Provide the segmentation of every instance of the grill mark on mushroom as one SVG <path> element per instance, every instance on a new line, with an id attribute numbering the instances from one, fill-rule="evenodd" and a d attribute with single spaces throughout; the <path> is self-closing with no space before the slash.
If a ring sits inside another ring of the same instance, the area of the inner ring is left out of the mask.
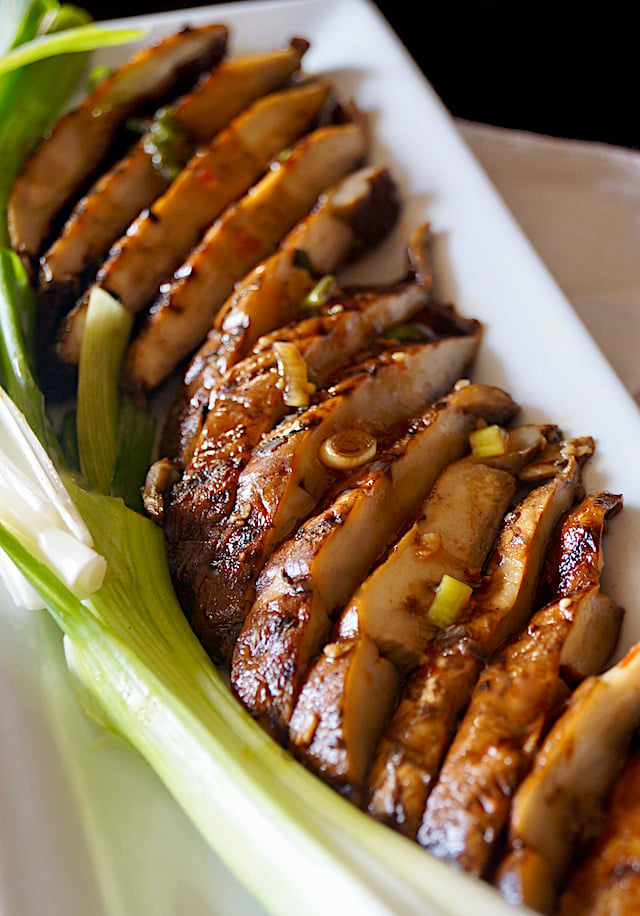
<path id="1" fill-rule="evenodd" d="M 328 97 L 331 87 L 327 81 L 311 81 L 306 84 L 265 96 L 239 115 L 217 135 L 209 146 L 197 152 L 164 193 L 153 204 L 153 209 L 142 211 L 112 248 L 108 258 L 98 271 L 94 284 L 106 289 L 135 315 L 146 308 L 158 293 L 163 282 L 171 283 L 175 272 L 201 240 L 202 236 L 217 219 L 224 221 L 223 212 L 247 192 L 254 183 L 262 179 L 278 152 L 301 136 L 317 116 Z M 56 351 L 62 362 L 78 363 L 89 294 L 89 290 L 65 318 L 58 336 Z M 232 219 L 225 238 L 238 229 Z M 239 278 L 243 270 L 237 267 L 230 276 Z M 207 332 L 205 326 L 199 339 Z M 251 208 L 248 197 L 245 206 Z"/>
<path id="2" fill-rule="evenodd" d="M 163 430 L 161 451 L 185 464 L 202 425 L 211 391 L 226 371 L 247 354 L 260 337 L 300 317 L 300 302 L 315 282 L 314 273 L 325 275 L 381 241 L 395 224 L 400 206 L 394 182 L 387 170 L 371 167 L 355 172 L 320 197 L 312 212 L 285 237 L 278 251 L 247 275 L 221 309 L 206 340 L 191 360 Z M 412 273 L 387 290 L 338 291 L 333 304 L 339 308 L 370 308 L 370 314 L 379 331 L 388 326 L 384 301 L 380 301 L 380 314 L 377 318 L 372 297 L 403 295 L 407 297 L 406 319 L 419 303 L 424 303 L 431 285 L 431 276 L 417 278 Z M 356 230 L 352 221 L 354 211 L 367 213 L 375 227 L 374 233 Z M 429 226 L 423 226 L 415 243 L 428 247 L 430 240 Z M 298 266 L 299 252 L 303 252 L 311 268 Z"/>

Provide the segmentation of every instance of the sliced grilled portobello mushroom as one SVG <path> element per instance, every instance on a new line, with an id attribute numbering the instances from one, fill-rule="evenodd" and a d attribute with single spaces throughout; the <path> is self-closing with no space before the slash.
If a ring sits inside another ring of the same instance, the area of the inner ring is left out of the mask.
<path id="1" fill-rule="evenodd" d="M 306 766 L 356 804 L 360 804 L 362 788 L 369 762 L 369 754 L 392 713 L 401 682 L 397 668 L 381 655 L 374 641 L 364 634 L 356 638 L 331 642 L 325 645 L 320 656 L 312 667 L 306 679 L 291 717 L 289 734 L 291 750 Z"/>
<path id="2" fill-rule="evenodd" d="M 639 856 L 640 816 L 640 755 L 636 750 L 618 777 L 608 803 L 604 830 L 572 875 L 567 888 L 561 896 L 557 912 L 561 916 L 633 916 L 640 911 L 640 860 Z M 528 894 L 523 899 L 530 899 Z"/>
<path id="3" fill-rule="evenodd" d="M 147 103 L 161 99 L 170 89 L 178 87 L 185 69 L 191 70 L 191 83 L 201 73 L 213 67 L 226 53 L 228 30 L 224 25 L 214 24 L 184 30 L 140 51 L 115 71 L 73 110 L 62 117 L 24 165 L 14 185 L 8 205 L 9 232 L 12 246 L 30 266 L 40 254 L 59 212 L 74 199 L 85 183 L 96 172 L 108 151 L 118 128 L 127 118 Z"/>
<path id="4" fill-rule="evenodd" d="M 573 692 L 567 709 L 552 725 L 534 759 L 532 768 L 515 793 L 509 818 L 508 833 L 510 851 L 499 868 L 495 880 L 497 886 L 515 895 L 526 883 L 521 880 L 523 849 L 540 862 L 540 871 L 546 878 L 547 895 L 554 899 L 554 909 L 576 859 L 603 830 L 609 795 L 629 756 L 640 721 L 640 647 L 636 645 L 616 664 L 601 674 L 586 678 Z"/>
<path id="5" fill-rule="evenodd" d="M 396 287 L 354 292 L 348 290 L 333 299 L 317 317 L 300 320 L 262 337 L 250 355 L 239 363 L 235 364 L 209 393 L 206 409 L 193 418 L 190 428 L 193 440 L 186 451 L 185 445 L 179 463 L 190 462 L 204 447 L 210 452 L 209 440 L 212 426 L 217 424 L 218 400 L 228 396 L 232 381 L 248 378 L 253 366 L 259 367 L 266 391 L 269 385 L 268 375 L 279 390 L 271 395 L 276 397 L 280 411 L 278 419 L 293 406 L 304 406 L 311 402 L 311 397 L 298 394 L 294 405 L 286 386 L 296 385 L 296 372 L 301 370 L 310 384 L 309 390 L 326 386 L 332 374 L 348 366 L 349 360 L 364 352 L 368 346 L 382 334 L 391 334 L 394 326 L 403 326 L 407 318 L 422 317 L 421 327 L 424 339 L 439 337 L 457 332 L 462 325 L 453 313 L 447 313 L 446 318 L 437 306 L 425 306 L 425 292 L 418 284 L 404 284 Z M 286 361 L 278 358 L 278 352 L 286 355 L 288 350 L 294 358 L 289 372 Z M 257 403 L 255 393 L 245 403 Z M 183 444 L 188 442 L 186 431 L 182 435 Z M 296 370 L 297 354 L 302 361 Z"/>
<path id="6" fill-rule="evenodd" d="M 150 127 L 126 155 L 103 174 L 74 207 L 60 234 L 41 258 L 38 287 L 41 308 L 61 316 L 71 308 L 108 254 L 111 247 L 143 210 L 149 207 L 167 189 L 174 178 L 176 169 L 183 167 L 199 145 L 210 142 L 214 136 L 256 99 L 277 89 L 295 73 L 309 44 L 302 39 L 293 39 L 288 48 L 257 55 L 248 55 L 229 62 L 224 61 L 180 99 L 157 112 Z"/>
<path id="7" fill-rule="evenodd" d="M 555 476 L 528 493 L 507 516 L 488 561 L 483 581 L 462 616 L 452 628 L 445 630 L 427 650 L 420 664 L 410 675 L 403 689 L 396 711 L 375 752 L 369 778 L 368 812 L 411 838 L 415 838 L 427 800 L 459 721 L 468 703 L 485 659 L 489 657 L 508 636 L 518 632 L 534 610 L 535 588 L 556 523 L 572 505 L 581 486 L 581 463 L 588 457 L 580 440 L 581 460 L 576 460 L 574 442 L 567 445 L 565 463 L 554 466 Z"/>
<path id="8" fill-rule="evenodd" d="M 158 293 L 162 283 L 171 281 L 175 271 L 200 241 L 204 233 L 221 214 L 263 176 L 278 153 L 306 131 L 328 98 L 332 86 L 325 81 L 311 81 L 301 86 L 273 93 L 257 101 L 216 136 L 209 147 L 196 153 L 165 192 L 137 217 L 113 247 L 107 260 L 100 268 L 94 284 L 105 289 L 134 314 L 146 308 Z M 90 289 L 63 320 L 56 347 L 58 358 L 67 363 L 78 363 Z M 227 231 L 238 232 L 237 219 Z"/>
<path id="9" fill-rule="evenodd" d="M 176 274 L 176 278 L 153 304 L 140 331 L 130 346 L 125 366 L 125 385 L 133 392 L 147 392 L 157 387 L 183 359 L 190 355 L 203 342 L 217 312 L 231 293 L 236 282 L 277 248 L 282 239 L 313 207 L 319 195 L 341 177 L 361 164 L 367 150 L 367 136 L 362 122 L 355 122 L 318 128 L 296 144 L 290 156 L 273 169 L 242 198 L 223 213 Z"/>
<path id="10" fill-rule="evenodd" d="M 506 421 L 518 408 L 502 390 L 483 386 L 467 386 L 451 393 L 410 423 L 405 432 L 393 432 L 389 446 L 379 449 L 374 459 L 356 472 L 343 491 L 306 522 L 274 553 L 258 579 L 255 600 L 235 647 L 231 670 L 232 687 L 249 712 L 283 740 L 294 705 L 310 664 L 329 637 L 332 616 L 342 608 L 377 559 L 398 534 L 402 526 L 448 464 L 462 456 L 468 447 L 468 436 L 480 417 L 487 422 Z"/>
<path id="11" fill-rule="evenodd" d="M 402 674 L 406 674 L 417 665 L 425 649 L 439 630 L 428 614 L 437 589 L 445 575 L 472 588 L 479 584 L 484 563 L 516 488 L 516 480 L 512 474 L 463 457 L 449 465 L 439 477 L 412 526 L 357 591 L 340 617 L 336 633 L 339 639 L 355 639 L 364 632 L 373 639 L 382 654 L 394 663 Z"/>
<path id="12" fill-rule="evenodd" d="M 259 444 L 239 478 L 235 504 L 217 544 L 192 615 L 192 625 L 203 643 L 215 657 L 228 658 L 254 597 L 255 580 L 270 553 L 312 511 L 335 480 L 337 472 L 322 462 L 322 443 L 342 430 L 360 429 L 376 437 L 392 424 L 418 413 L 439 396 L 447 392 L 468 367 L 476 352 L 480 337 L 479 325 L 474 332 L 426 343 L 405 345 L 389 344 L 380 355 L 327 391 L 324 399 L 276 428 Z"/>
<path id="13" fill-rule="evenodd" d="M 435 591 L 444 576 L 450 576 L 470 586 L 477 584 L 484 561 L 515 489 L 514 476 L 463 457 L 449 465 L 438 478 L 411 527 L 357 590 L 338 620 L 332 640 L 324 648 L 305 681 L 291 717 L 289 738 L 296 754 L 310 768 L 358 802 L 363 798 L 366 776 L 374 746 L 397 701 L 402 675 L 414 665 L 427 644 L 433 639 L 438 628 L 429 617 Z M 392 680 L 378 658 L 390 661 L 399 675 Z M 365 731 L 351 725 L 366 715 L 370 725 Z M 381 711 L 371 709 L 375 703 L 381 703 Z M 373 668 L 369 660 L 372 655 L 377 660 Z M 363 708 L 360 698 L 368 696 Z"/>
<path id="14" fill-rule="evenodd" d="M 217 315 L 205 341 L 189 363 L 179 390 L 164 425 L 160 448 L 161 453 L 185 463 L 201 427 L 212 389 L 227 371 L 247 354 L 261 336 L 298 318 L 303 310 L 305 297 L 312 292 L 321 278 L 330 277 L 340 266 L 381 242 L 395 225 L 400 208 L 398 190 L 388 168 L 371 166 L 352 173 L 321 195 L 310 214 L 298 223 L 284 239 L 276 252 L 257 266 L 238 284 Z M 428 226 L 421 229 L 420 243 L 427 245 L 429 241 Z M 334 307 L 343 307 L 344 291 L 338 289 Z M 426 292 L 431 284 L 430 274 L 418 282 Z M 407 281 L 415 285 L 416 277 L 413 272 Z M 376 294 L 363 290 L 362 295 Z"/>
<path id="15" fill-rule="evenodd" d="M 583 637 L 595 644 L 593 650 L 582 654 L 600 665 L 584 674 L 598 674 L 609 656 L 603 655 L 600 628 L 588 626 L 601 613 L 609 620 L 615 615 L 610 638 L 604 641 L 604 651 L 610 653 L 616 643 L 623 612 L 599 591 L 599 576 L 602 565 L 602 542 L 606 518 L 619 509 L 620 500 L 605 493 L 589 496 L 562 526 L 564 551 L 554 552 L 544 565 L 552 577 L 560 579 L 552 601 L 534 614 L 525 631 L 506 645 L 482 672 L 467 710 L 443 764 L 436 784 L 429 796 L 417 840 L 435 855 L 479 877 L 485 876 L 509 815 L 512 797 L 527 772 L 553 715 L 558 682 L 562 674 L 564 649 L 575 625 L 580 627 Z"/>
<path id="16" fill-rule="evenodd" d="M 348 367 L 357 353 L 375 341 L 380 330 L 403 320 L 424 302 L 424 291 L 420 285 L 380 289 L 330 306 L 319 316 L 302 320 L 262 338 L 252 354 L 230 369 L 220 384 L 212 391 L 206 421 L 182 477 L 173 463 L 175 478 L 166 494 L 160 494 L 156 483 L 145 496 L 146 504 L 165 507 L 163 521 L 171 571 L 183 606 L 188 608 L 194 601 L 194 585 L 211 560 L 215 543 L 233 508 L 239 475 L 262 435 L 270 430 L 292 408 L 287 404 L 286 373 L 282 373 L 275 347 L 282 342 L 295 348 L 297 368 L 303 367 L 304 393 L 309 401 L 308 382 L 321 387 L 336 369 Z M 442 334 L 444 325 L 439 307 L 423 309 L 423 327 L 435 334 Z M 448 334 L 462 333 L 470 325 L 450 313 Z M 391 341 L 384 341 L 387 348 L 394 346 Z"/>

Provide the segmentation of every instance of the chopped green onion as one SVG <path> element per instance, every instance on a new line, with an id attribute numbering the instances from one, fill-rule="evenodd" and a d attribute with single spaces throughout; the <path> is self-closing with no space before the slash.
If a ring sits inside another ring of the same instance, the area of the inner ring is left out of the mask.
<path id="1" fill-rule="evenodd" d="M 324 275 L 303 299 L 301 306 L 303 310 L 317 310 L 326 304 L 331 298 L 336 288 L 336 279 L 334 275 Z"/>
<path id="2" fill-rule="evenodd" d="M 453 624 L 468 602 L 473 591 L 472 587 L 446 574 L 442 578 L 436 590 L 434 598 L 427 614 L 428 621 L 441 629 Z"/>
<path id="3" fill-rule="evenodd" d="M 89 90 L 93 91 L 107 79 L 112 73 L 112 68 L 105 64 L 98 64 L 91 69 L 88 75 L 87 82 Z"/>
<path id="4" fill-rule="evenodd" d="M 315 386 L 308 381 L 307 366 L 294 342 L 277 341 L 272 344 L 277 363 L 280 383 L 283 390 L 283 398 L 285 405 L 293 407 L 307 407 L 310 401 L 310 396 L 315 390 Z"/>
<path id="5" fill-rule="evenodd" d="M 193 150 L 193 141 L 189 133 L 179 122 L 168 108 L 163 108 L 156 113 L 144 136 L 143 147 L 156 169 L 171 180 L 175 179 L 188 160 Z"/>
<path id="6" fill-rule="evenodd" d="M 502 455 L 506 452 L 507 435 L 506 431 L 501 427 L 495 424 L 472 431 L 469 436 L 469 441 L 473 457 L 481 458 L 492 457 Z"/>
<path id="7" fill-rule="evenodd" d="M 114 471 L 119 422 L 119 381 L 120 369 L 133 324 L 133 315 L 103 289 L 94 286 L 90 294 L 79 362 L 77 408 L 77 430 L 80 468 L 89 486 L 103 493 L 109 492 Z"/>
<path id="8" fill-rule="evenodd" d="M 340 470 L 350 470 L 361 466 L 374 458 L 377 450 L 377 442 L 375 438 L 364 430 L 352 429 L 344 429 L 325 439 L 320 446 L 319 457 L 323 464 L 328 467 Z"/>
<path id="9" fill-rule="evenodd" d="M 418 342 L 426 340 L 433 339 L 434 335 L 432 329 L 420 322 L 407 322 L 394 325 L 384 331 L 383 336 L 389 339 L 410 342 L 414 341 Z"/>

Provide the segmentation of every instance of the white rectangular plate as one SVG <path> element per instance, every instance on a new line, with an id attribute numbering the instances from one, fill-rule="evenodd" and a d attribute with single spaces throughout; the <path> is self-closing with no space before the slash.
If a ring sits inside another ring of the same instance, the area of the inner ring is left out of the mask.
<path id="1" fill-rule="evenodd" d="M 506 388 L 522 405 L 525 416 L 558 423 L 568 435 L 594 435 L 598 449 L 586 476 L 588 487 L 624 493 L 625 509 L 612 524 L 606 547 L 605 590 L 628 610 L 620 652 L 640 637 L 640 484 L 635 466 L 640 452 L 640 414 L 530 246 L 456 130 L 450 116 L 378 12 L 364 0 L 286 0 L 282 2 L 246 2 L 128 20 L 149 28 L 149 41 L 184 24 L 218 20 L 230 25 L 230 55 L 279 46 L 296 34 L 312 41 L 304 66 L 310 72 L 329 72 L 344 94 L 352 96 L 370 118 L 374 159 L 392 166 L 406 202 L 401 224 L 383 249 L 352 272 L 350 280 L 392 279 L 403 271 L 407 233 L 420 222 L 429 220 L 434 232 L 438 295 L 484 323 L 485 337 L 474 377 Z M 263 912 L 212 854 L 143 761 L 116 739 L 91 726 L 78 708 L 61 659 L 59 635 L 43 615 L 20 615 L 3 593 L 0 599 L 0 911 L 16 916 L 80 916 L 118 913 L 127 916 L 205 916 Z M 450 913 L 513 913 L 493 894 L 467 896 L 472 885 L 452 871 Z M 129 55 L 130 49 L 98 54 L 99 60 L 114 63 Z"/>

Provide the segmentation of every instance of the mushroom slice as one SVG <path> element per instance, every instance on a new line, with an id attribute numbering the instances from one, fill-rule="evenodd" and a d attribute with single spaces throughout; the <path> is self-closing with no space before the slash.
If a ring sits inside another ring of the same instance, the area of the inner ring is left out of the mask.
<path id="1" fill-rule="evenodd" d="M 349 175 L 320 196 L 310 214 L 299 222 L 284 239 L 276 252 L 257 266 L 238 284 L 217 315 L 212 329 L 190 362 L 163 431 L 160 451 L 185 463 L 191 445 L 199 431 L 211 390 L 229 368 L 245 356 L 260 337 L 298 318 L 301 312 L 301 303 L 314 287 L 318 278 L 332 274 L 348 260 L 381 242 L 396 223 L 400 207 L 396 183 L 386 167 L 369 166 Z M 426 292 L 431 284 L 429 279 L 416 284 L 413 276 L 407 279 Z M 430 236 L 428 227 L 423 228 L 426 245 Z M 342 308 L 342 291 L 334 305 Z"/>
<path id="2" fill-rule="evenodd" d="M 623 501 L 621 495 L 599 492 L 588 496 L 557 526 L 538 590 L 539 603 L 597 588 L 604 561 L 602 545 L 608 522 L 622 509 Z M 601 594 L 599 602 L 588 603 L 575 620 L 564 644 L 561 659 L 561 673 L 563 678 L 571 684 L 577 683 L 589 675 L 600 672 L 615 650 L 623 611 L 614 603 Z"/>
<path id="3" fill-rule="evenodd" d="M 288 47 L 257 55 L 248 55 L 229 62 L 223 62 L 197 84 L 194 89 L 158 113 L 151 128 L 143 135 L 126 156 L 102 175 L 86 195 L 75 206 L 61 233 L 42 258 L 39 279 L 39 295 L 59 316 L 65 306 L 70 307 L 81 294 L 85 281 L 94 275 L 99 264 L 107 255 L 112 244 L 124 233 L 135 218 L 168 188 L 174 176 L 172 171 L 158 162 L 156 135 L 169 117 L 169 129 L 177 138 L 171 145 L 172 164 L 184 166 L 198 144 L 209 143 L 214 136 L 256 99 L 278 89 L 298 68 L 309 43 L 301 39 L 293 39 Z"/>
<path id="4" fill-rule="evenodd" d="M 14 185 L 8 205 L 9 232 L 13 248 L 29 262 L 38 257 L 56 216 L 95 171 L 107 152 L 119 125 L 143 104 L 158 99 L 175 85 L 186 68 L 195 69 L 197 74 L 214 66 L 226 53 L 228 30 L 224 25 L 214 24 L 196 28 L 187 28 L 141 51 L 119 68 L 73 110 L 62 117 L 24 165 Z"/>
<path id="5" fill-rule="evenodd" d="M 247 191 L 265 172 L 278 154 L 305 133 L 327 100 L 332 87 L 326 80 L 313 80 L 297 87 L 272 93 L 260 99 L 235 119 L 213 141 L 210 146 L 197 152 L 164 195 L 155 202 L 150 210 L 141 214 L 116 245 L 97 275 L 97 283 L 107 289 L 132 312 L 139 312 L 157 294 L 162 281 L 170 278 L 201 238 L 204 232 L 227 206 Z"/>
<path id="6" fill-rule="evenodd" d="M 380 655 L 374 642 L 365 636 L 354 640 L 328 644 L 307 677 L 291 719 L 290 748 L 306 765 L 344 795 L 359 804 L 370 752 L 391 714 L 399 686 L 399 675 L 394 665 Z"/>
<path id="7" fill-rule="evenodd" d="M 434 788 L 429 797 L 417 838 L 433 854 L 479 877 L 484 875 L 508 817 L 513 794 L 527 773 L 553 711 L 557 683 L 560 676 L 563 648 L 576 620 L 584 613 L 591 621 L 604 601 L 606 614 L 610 600 L 599 594 L 596 586 L 553 602 L 536 613 L 524 633 L 508 645 L 482 673 L 473 693 L 470 704 L 450 748 Z"/>
<path id="8" fill-rule="evenodd" d="M 460 458 L 444 470 L 428 495 L 414 523 L 356 592 L 341 615 L 337 629 L 338 639 L 353 639 L 363 633 L 373 639 L 382 655 L 394 663 L 401 673 L 406 674 L 417 665 L 423 652 L 438 632 L 438 625 L 431 621 L 429 613 L 436 591 L 444 575 L 449 576 L 473 588 L 479 584 L 483 565 L 516 488 L 516 480 L 508 472 L 492 468 L 472 459 Z"/>
<path id="9" fill-rule="evenodd" d="M 394 665 L 380 655 L 374 641 L 364 637 L 328 644 L 307 677 L 292 715 L 289 735 L 291 750 L 305 765 L 359 805 L 370 752 L 391 714 L 399 686 L 399 675 Z"/>
<path id="10" fill-rule="evenodd" d="M 299 530 L 274 553 L 258 579 L 255 600 L 234 650 L 231 671 L 232 688 L 251 714 L 280 737 L 284 736 L 301 686 L 312 661 L 327 640 L 333 616 L 345 603 L 444 469 L 468 449 L 468 435 L 480 417 L 489 422 L 506 419 L 517 407 L 501 390 L 484 386 L 469 386 L 453 392 L 428 409 L 399 436 L 393 435 L 387 448 L 379 450 L 374 460 L 357 471 L 342 492 L 302 525 Z"/>
<path id="11" fill-rule="evenodd" d="M 462 713 L 467 705 L 482 667 L 483 658 L 491 655 L 506 638 L 519 631 L 534 608 L 535 588 L 556 523 L 571 506 L 581 485 L 580 462 L 571 454 L 563 466 L 555 466 L 556 476 L 528 493 L 506 517 L 488 561 L 482 585 L 475 591 L 463 617 L 449 630 L 445 630 L 427 650 L 420 664 L 409 677 L 404 687 L 395 713 L 376 750 L 369 778 L 369 813 L 415 839 L 427 800 Z"/>
<path id="12" fill-rule="evenodd" d="M 447 392 L 473 359 L 479 343 L 479 327 L 477 333 L 428 343 L 389 347 L 379 356 L 326 392 L 326 398 L 277 427 L 258 446 L 240 476 L 235 505 L 216 547 L 192 616 L 192 625 L 204 644 L 215 656 L 228 657 L 254 598 L 255 580 L 268 556 L 311 512 L 340 474 L 340 470 L 322 463 L 321 450 L 322 443 L 341 431 L 356 429 L 377 437 L 393 424 L 421 412 L 430 402 Z"/>
<path id="13" fill-rule="evenodd" d="M 557 596 L 565 596 L 596 586 L 599 582 L 604 560 L 602 547 L 606 522 L 622 509 L 623 501 L 620 495 L 602 492 L 590 495 L 558 525 L 550 546 L 549 554 L 538 590 L 538 602 L 545 603 Z"/>
<path id="14" fill-rule="evenodd" d="M 112 248 L 108 259 L 98 271 L 94 284 L 107 290 L 133 313 L 141 312 L 158 293 L 162 282 L 171 280 L 174 272 L 199 242 L 203 234 L 225 209 L 247 191 L 252 184 L 262 177 L 276 155 L 307 130 L 328 98 L 331 87 L 327 81 L 311 81 L 302 86 L 273 93 L 257 101 L 215 137 L 209 147 L 196 153 L 165 192 L 138 216 Z M 78 362 L 90 290 L 80 300 L 63 322 L 57 345 L 58 357 L 69 364 Z"/>
<path id="15" fill-rule="evenodd" d="M 526 847 L 541 856 L 547 864 L 555 894 L 561 891 L 573 859 L 601 832 L 606 800 L 628 757 L 632 740 L 640 722 L 640 647 L 636 645 L 630 649 L 622 660 L 602 674 L 587 678 L 574 691 L 567 709 L 552 726 L 534 759 L 533 767 L 514 795 L 509 821 L 509 843 L 511 848 Z M 501 868 L 502 880 L 507 880 L 506 869 Z"/>
<path id="16" fill-rule="evenodd" d="M 548 864 L 537 852 L 521 845 L 509 853 L 500 864 L 492 880 L 506 901 L 515 906 L 525 906 L 539 913 L 551 915 L 556 909 L 556 895 L 553 881 Z"/>
<path id="17" fill-rule="evenodd" d="M 134 392 L 146 392 L 158 386 L 183 359 L 202 343 L 218 310 L 231 293 L 236 282 L 276 249 L 283 237 L 312 208 L 321 192 L 360 164 L 366 152 L 367 138 L 362 123 L 353 122 L 318 128 L 297 143 L 289 157 L 275 167 L 239 201 L 226 210 L 207 232 L 203 239 L 153 305 L 142 328 L 130 347 L 125 366 L 125 385 Z"/>
<path id="18" fill-rule="evenodd" d="M 617 780 L 607 806 L 605 826 L 601 835 L 572 875 L 566 889 L 560 898 L 558 910 L 559 916 L 607 916 L 614 913 L 618 916 L 633 916 L 640 911 L 640 853 L 638 839 L 640 835 L 640 754 L 636 751 L 624 768 Z"/>

